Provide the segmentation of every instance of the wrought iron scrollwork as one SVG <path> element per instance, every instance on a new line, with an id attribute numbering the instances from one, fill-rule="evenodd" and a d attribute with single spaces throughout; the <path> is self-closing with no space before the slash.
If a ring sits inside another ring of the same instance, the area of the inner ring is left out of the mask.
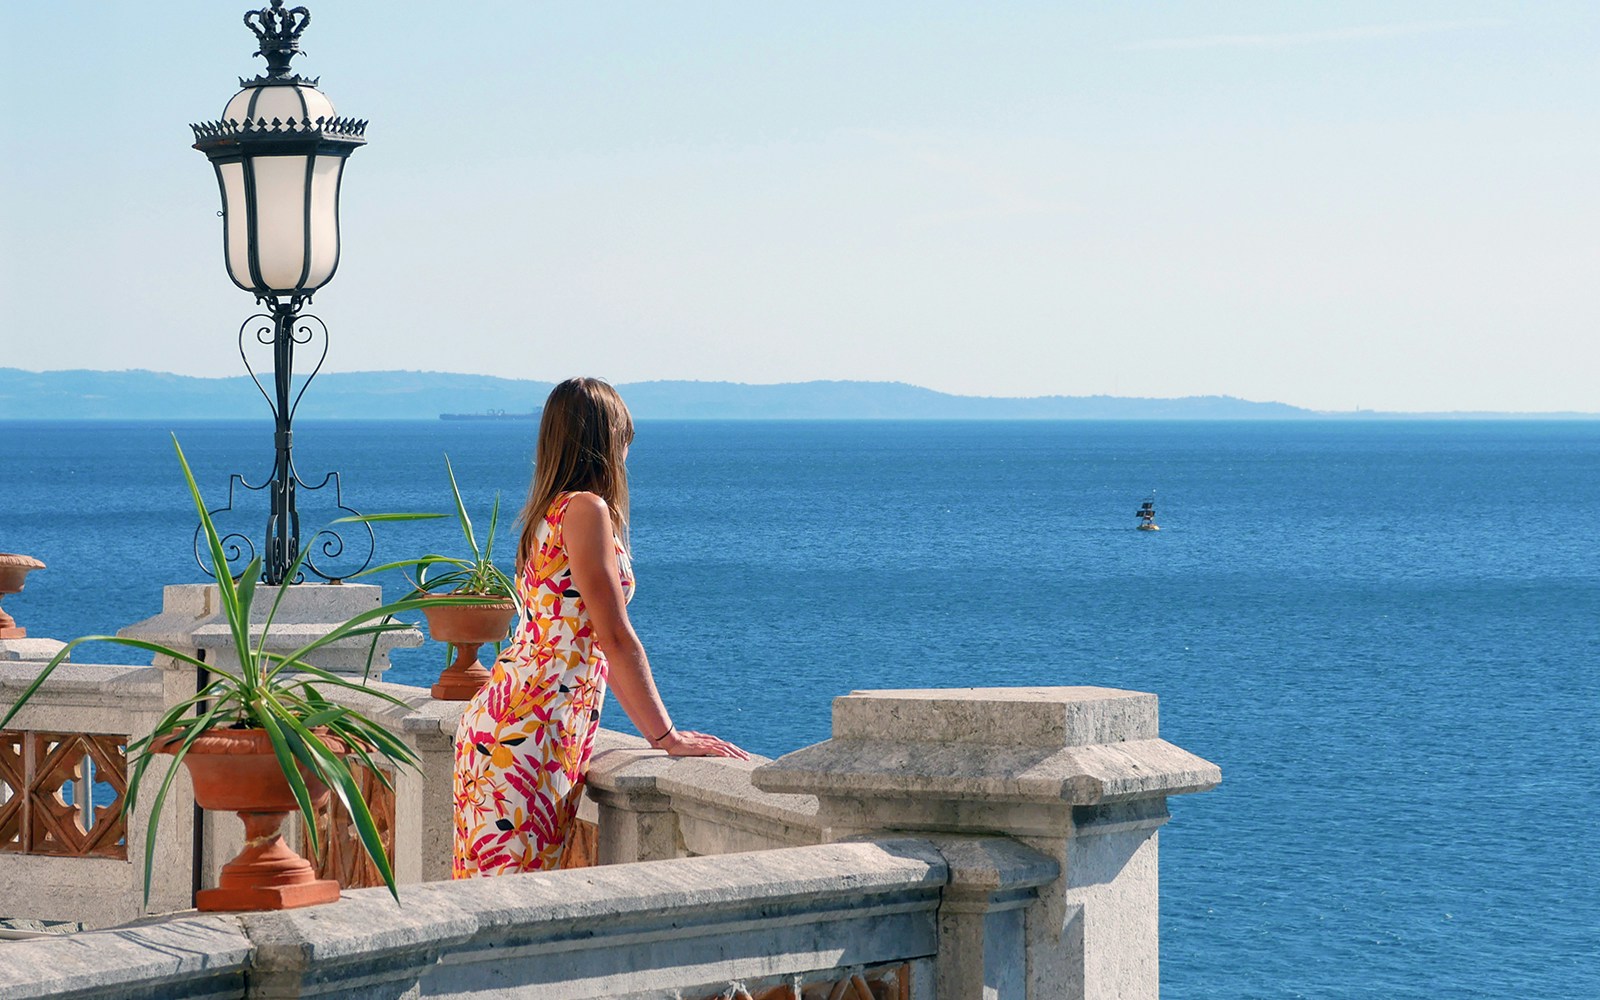
<path id="1" fill-rule="evenodd" d="M 340 473 L 330 472 L 314 485 L 301 477 L 295 465 L 292 450 L 292 421 L 304 393 L 326 360 L 329 339 L 326 324 L 316 316 L 299 312 L 306 299 L 296 295 L 286 301 L 267 299 L 268 312 L 253 314 L 241 324 L 237 341 L 243 364 L 274 415 L 276 459 L 272 475 L 258 484 L 237 473 L 230 475 L 227 504 L 210 510 L 214 518 L 233 510 L 236 489 L 269 492 L 270 505 L 261 579 L 269 585 L 304 582 L 307 573 L 331 581 L 347 578 L 369 566 L 375 552 L 375 536 L 369 523 L 357 522 L 358 529 L 365 534 L 366 552 L 356 566 L 343 533 L 329 525 L 319 529 L 302 544 L 296 495 L 302 491 L 318 492 L 332 485 L 335 509 L 353 517 L 358 512 L 343 502 Z M 232 530 L 222 538 L 228 575 L 237 577 L 259 553 L 251 538 Z M 293 366 L 295 349 L 309 346 L 320 337 L 321 349 L 312 371 L 295 388 Z M 249 357 L 250 342 L 273 349 L 273 391 L 263 383 Z M 202 542 L 201 529 L 197 526 L 194 539 L 196 561 L 203 571 L 215 578 L 218 568 L 208 563 L 209 554 Z M 305 555 L 291 580 L 289 570 L 304 550 Z"/>

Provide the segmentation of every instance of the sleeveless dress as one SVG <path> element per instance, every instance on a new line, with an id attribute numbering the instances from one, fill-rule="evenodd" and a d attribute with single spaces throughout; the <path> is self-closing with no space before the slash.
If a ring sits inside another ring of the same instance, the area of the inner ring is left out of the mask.
<path id="1" fill-rule="evenodd" d="M 455 739 L 454 782 L 455 827 L 452 877 L 464 878 L 557 868 L 576 826 L 575 816 L 604 700 L 608 671 L 606 656 L 595 638 L 586 606 L 571 580 L 562 524 L 572 494 L 560 494 L 536 530 L 533 551 L 517 583 L 524 610 L 513 638 L 494 665 L 488 682 L 469 703 L 459 723 Z M 619 541 L 617 548 L 624 597 L 631 601 L 635 584 L 627 555 Z"/>

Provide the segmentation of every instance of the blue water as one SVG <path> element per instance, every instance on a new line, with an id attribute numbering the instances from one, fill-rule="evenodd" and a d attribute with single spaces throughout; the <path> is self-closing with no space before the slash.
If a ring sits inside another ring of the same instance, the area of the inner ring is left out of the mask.
<path id="1" fill-rule="evenodd" d="M 829 698 L 854 688 L 1091 683 L 1160 693 L 1163 736 L 1224 768 L 1219 790 L 1171 800 L 1173 820 L 1162 832 L 1162 981 L 1169 997 L 1600 997 L 1600 857 L 1595 843 L 1600 755 L 1600 424 L 1510 423 L 645 423 L 631 455 L 638 596 L 631 609 L 675 719 L 771 756 L 827 737 Z M 51 564 L 5 605 L 38 635 L 111 630 L 157 610 L 161 584 L 198 578 L 188 549 L 193 522 L 163 426 L 0 424 L 0 549 L 33 553 Z M 303 474 L 341 467 L 348 501 L 366 511 L 446 508 L 441 452 L 448 451 L 477 512 L 500 489 L 513 511 L 527 487 L 532 426 L 424 424 L 304 424 L 296 436 Z M 270 455 L 270 430 L 251 424 L 176 427 L 212 497 L 235 468 L 255 473 Z M 448 524 L 390 526 L 380 533 L 380 560 L 453 543 Z M 423 683 L 440 665 L 437 648 L 399 653 L 391 679 Z M 1133 507 L 1155 487 L 1162 532 L 1133 532 Z M 81 659 L 127 660 L 108 648 Z M 606 724 L 629 728 L 613 704 Z M 321 516 L 308 494 L 307 524 Z"/>

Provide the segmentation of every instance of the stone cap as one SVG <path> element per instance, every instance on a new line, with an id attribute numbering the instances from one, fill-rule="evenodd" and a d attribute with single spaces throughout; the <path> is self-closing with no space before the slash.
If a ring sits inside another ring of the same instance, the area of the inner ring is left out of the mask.
<path id="1" fill-rule="evenodd" d="M 218 663 L 227 663 L 233 655 L 234 639 L 215 583 L 170 585 L 164 587 L 162 613 L 120 629 L 117 635 L 166 645 L 178 650 L 217 650 L 223 658 Z M 382 605 L 382 587 L 369 584 L 296 584 L 288 587 L 272 624 L 266 648 L 281 654 L 300 648 L 353 617 Z M 365 674 L 367 650 L 375 649 L 370 674 L 378 678 L 389 668 L 388 653 L 395 648 L 420 646 L 424 640 L 421 631 L 414 627 L 379 635 L 374 648 L 371 636 L 343 639 L 320 649 L 316 659 L 318 667 L 340 674 Z M 253 642 L 259 640 L 263 625 L 277 595 L 274 588 L 258 587 L 252 609 L 250 635 Z"/>
<path id="2" fill-rule="evenodd" d="M 1157 695 L 1097 687 L 991 687 L 857 691 L 833 700 L 833 739 L 840 740 L 940 742 L 1000 746 L 1062 747 L 1100 744 L 1155 738 L 1159 734 Z"/>
<path id="3" fill-rule="evenodd" d="M 1048 751 L 1036 748 L 980 748 L 959 744 L 828 741 L 797 751 L 751 772 L 752 783 L 759 789 L 829 798 L 919 798 L 997 803 L 1053 803 L 1072 806 L 1092 805 L 1209 790 L 1221 782 L 1219 767 L 1161 739 Z"/>
<path id="4" fill-rule="evenodd" d="M 752 784 L 766 792 L 816 795 L 820 800 L 908 799 L 983 804 L 1094 805 L 1208 790 L 1221 782 L 1220 768 L 1158 737 L 1156 695 L 1092 687 L 939 689 L 857 692 L 834 700 L 834 738 L 789 754 L 751 772 Z"/>

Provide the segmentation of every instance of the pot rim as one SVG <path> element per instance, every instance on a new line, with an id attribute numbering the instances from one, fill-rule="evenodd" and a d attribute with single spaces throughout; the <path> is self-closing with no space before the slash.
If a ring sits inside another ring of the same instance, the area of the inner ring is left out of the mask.
<path id="1" fill-rule="evenodd" d="M 517 604 L 513 598 L 496 595 L 478 594 L 459 592 L 440 593 L 432 592 L 424 592 L 418 595 L 417 599 L 433 601 L 444 598 L 459 597 L 473 597 L 494 598 L 494 602 L 476 605 L 443 605 L 440 609 L 459 608 L 463 610 L 481 610 L 485 611 L 516 610 Z"/>
<path id="2" fill-rule="evenodd" d="M 264 728 L 257 727 L 235 728 L 214 726 L 201 733 L 190 746 L 186 754 L 233 755 L 275 755 L 271 739 Z M 346 754 L 350 749 L 343 740 L 332 735 L 322 726 L 311 730 L 334 754 Z M 152 750 L 157 753 L 176 754 L 181 738 L 175 733 L 169 733 L 153 740 Z"/>

